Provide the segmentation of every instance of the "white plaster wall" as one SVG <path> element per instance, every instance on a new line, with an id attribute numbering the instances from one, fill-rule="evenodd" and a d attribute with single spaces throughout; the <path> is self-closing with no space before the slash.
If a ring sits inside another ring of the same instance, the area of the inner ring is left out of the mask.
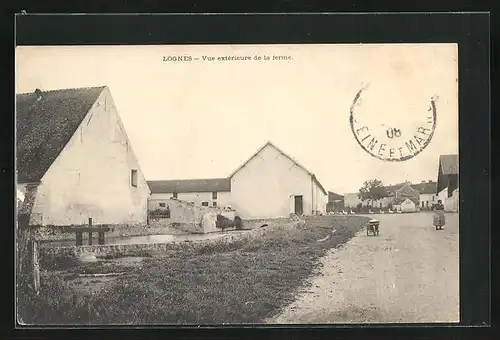
<path id="1" fill-rule="evenodd" d="M 314 200 L 313 198 L 314 206 L 314 210 L 319 213 L 326 213 L 326 206 L 328 202 L 328 196 L 327 194 L 326 196 L 317 183 L 313 181 L 313 186 Z"/>
<path id="2" fill-rule="evenodd" d="M 437 203 L 438 197 L 437 195 L 431 194 L 420 194 L 420 206 L 424 201 L 424 207 L 428 207 L 427 206 L 426 202 L 428 201 L 429 203 L 428 205 L 430 209 L 432 205 Z"/>
<path id="3" fill-rule="evenodd" d="M 217 199 L 212 199 L 212 192 L 197 192 L 193 193 L 177 193 L 177 199 L 188 202 L 193 202 L 197 206 L 202 206 L 202 202 L 208 202 L 209 207 L 213 207 L 213 202 L 217 202 L 217 207 L 223 208 L 227 206 L 231 206 L 231 192 L 217 192 Z M 173 193 L 152 193 L 150 197 L 153 200 L 166 200 L 170 199 L 173 195 Z"/>
<path id="4" fill-rule="evenodd" d="M 147 199 L 149 195 L 149 188 L 139 166 L 109 91 L 105 88 L 69 142 L 51 167 L 43 177 L 39 186 L 34 211 L 43 211 L 43 225 L 66 225 L 87 223 L 90 216 L 95 224 L 124 224 L 147 223 Z M 131 186 L 131 169 L 137 170 L 137 187 Z"/>
<path id="5" fill-rule="evenodd" d="M 367 206 L 371 206 L 375 208 L 386 208 L 393 202 L 394 198 L 392 197 L 386 197 L 376 200 L 366 200 L 362 202 L 362 206 L 366 207 Z"/>
<path id="6" fill-rule="evenodd" d="M 231 177 L 232 208 L 236 210 L 236 214 L 243 218 L 265 218 L 288 217 L 290 213 L 294 212 L 294 195 L 303 195 L 303 210 L 305 214 L 311 214 L 312 208 L 312 185 L 311 176 L 301 168 L 296 165 L 272 146 L 268 146 L 241 169 Z"/>
<path id="7" fill-rule="evenodd" d="M 417 210 L 414 202 L 408 199 L 404 201 L 400 204 L 400 206 L 402 211 L 405 212 L 414 212 Z"/>
<path id="8" fill-rule="evenodd" d="M 448 190 L 449 189 L 445 188 L 440 192 L 438 194 L 438 200 L 441 199 L 444 205 L 444 203 L 448 195 Z M 437 204 L 437 201 L 436 202 Z"/>

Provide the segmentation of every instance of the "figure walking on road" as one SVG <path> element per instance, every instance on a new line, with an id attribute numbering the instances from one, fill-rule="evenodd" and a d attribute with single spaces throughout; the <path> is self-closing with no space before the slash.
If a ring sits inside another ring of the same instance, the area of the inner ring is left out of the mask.
<path id="1" fill-rule="evenodd" d="M 444 205 L 442 204 L 442 200 L 438 200 L 438 201 L 435 207 L 434 219 L 433 223 L 436 228 L 436 230 L 443 230 L 443 227 L 445 224 Z"/>

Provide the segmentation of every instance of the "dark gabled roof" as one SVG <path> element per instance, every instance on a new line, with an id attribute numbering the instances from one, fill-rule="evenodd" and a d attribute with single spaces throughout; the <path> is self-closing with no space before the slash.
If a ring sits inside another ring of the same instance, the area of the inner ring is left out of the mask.
<path id="1" fill-rule="evenodd" d="M 420 194 L 435 194 L 437 189 L 437 182 L 421 182 L 423 183 L 415 184 L 411 185 L 412 188 L 420 192 Z"/>
<path id="2" fill-rule="evenodd" d="M 244 167 L 253 159 L 265 148 L 269 146 L 273 147 L 275 149 L 280 153 L 286 157 L 293 163 L 298 167 L 302 169 L 307 173 L 310 175 L 313 180 L 319 187 L 325 195 L 328 195 L 328 193 L 319 181 L 316 176 L 312 173 L 290 156 L 280 149 L 273 144 L 272 142 L 268 141 L 260 148 L 248 159 L 232 173 L 229 177 L 230 178 L 231 178 Z"/>
<path id="3" fill-rule="evenodd" d="M 38 182 L 57 158 L 77 129 L 105 87 L 99 87 L 41 91 L 41 100 L 38 101 L 35 93 L 16 94 L 16 139 L 17 167 L 17 183 Z"/>
<path id="4" fill-rule="evenodd" d="M 165 180 L 149 181 L 147 182 L 152 193 L 178 193 L 201 192 L 230 192 L 230 178 L 216 178 L 214 179 L 198 179 L 176 180 Z"/>
<path id="5" fill-rule="evenodd" d="M 441 171 L 442 175 L 458 175 L 459 171 L 459 164 L 458 155 L 456 154 L 451 154 L 449 155 L 441 155 L 439 159 L 439 164 Z"/>
<path id="6" fill-rule="evenodd" d="M 331 202 L 338 200 L 343 200 L 344 198 L 344 196 L 333 192 L 328 191 L 328 201 Z"/>
<path id="7" fill-rule="evenodd" d="M 411 187 L 413 186 L 409 183 L 404 183 L 397 191 L 396 189 L 396 194 L 397 192 L 398 196 L 402 196 L 410 198 L 411 197 L 418 197 L 420 193 L 415 189 Z"/>
<path id="8" fill-rule="evenodd" d="M 405 183 L 403 182 L 401 183 L 395 184 L 393 185 L 385 186 L 386 191 L 388 194 L 392 194 L 393 193 L 402 187 Z"/>
<path id="9" fill-rule="evenodd" d="M 430 182 L 426 181 L 428 182 L 424 182 L 417 184 L 411 184 L 410 186 L 411 188 L 416 190 L 421 194 L 433 194 L 436 192 L 437 182 Z M 394 185 L 385 186 L 386 190 L 389 194 L 393 194 L 394 193 L 403 187 L 406 183 L 404 181 L 403 183 L 399 183 Z"/>

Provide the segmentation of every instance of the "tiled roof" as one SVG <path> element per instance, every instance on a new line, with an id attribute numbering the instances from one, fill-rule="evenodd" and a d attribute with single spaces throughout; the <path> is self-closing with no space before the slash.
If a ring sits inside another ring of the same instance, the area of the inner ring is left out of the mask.
<path id="1" fill-rule="evenodd" d="M 232 173 L 229 177 L 230 178 L 232 177 L 244 167 L 253 159 L 264 149 L 269 146 L 275 149 L 280 153 L 286 157 L 298 167 L 302 169 L 307 173 L 310 175 L 313 180 L 319 187 L 325 195 L 328 195 L 328 193 L 321 183 L 319 181 L 316 176 L 290 156 L 280 149 L 273 144 L 272 142 L 268 141 L 260 148 L 247 160 Z"/>
<path id="2" fill-rule="evenodd" d="M 328 201 L 331 202 L 332 202 L 336 200 L 343 200 L 344 198 L 345 197 L 341 195 L 333 192 L 330 192 L 329 190 L 328 195 Z"/>
<path id="3" fill-rule="evenodd" d="M 397 191 L 396 189 L 397 194 L 402 196 L 411 197 L 418 196 L 420 192 L 413 188 L 412 187 L 410 183 L 404 183 Z"/>
<path id="4" fill-rule="evenodd" d="M 37 100 L 35 92 L 16 95 L 16 124 L 17 179 L 18 183 L 38 182 L 43 176 L 69 141 L 82 121 L 105 87 L 99 87 L 45 91 L 41 91 L 41 100 Z"/>
<path id="5" fill-rule="evenodd" d="M 424 182 L 416 184 L 411 184 L 410 186 L 411 188 L 416 190 L 421 194 L 433 194 L 436 192 L 437 182 L 436 182 L 430 181 L 432 182 Z M 406 184 L 404 183 L 400 183 L 393 185 L 385 186 L 386 190 L 389 194 L 393 193 L 401 188 Z"/>
<path id="6" fill-rule="evenodd" d="M 459 173 L 459 164 L 458 155 L 456 154 L 452 154 L 450 155 L 441 155 L 439 161 L 439 162 L 441 169 L 443 175 L 454 175 Z"/>
<path id="7" fill-rule="evenodd" d="M 149 181 L 147 182 L 152 193 L 179 193 L 202 192 L 230 192 L 230 178 L 216 178 L 214 179 L 199 179 L 177 180 L 167 180 Z"/>
<path id="8" fill-rule="evenodd" d="M 424 183 L 414 184 L 410 186 L 414 189 L 415 189 L 421 193 L 419 194 L 435 194 L 437 189 L 437 182 L 422 182 Z"/>

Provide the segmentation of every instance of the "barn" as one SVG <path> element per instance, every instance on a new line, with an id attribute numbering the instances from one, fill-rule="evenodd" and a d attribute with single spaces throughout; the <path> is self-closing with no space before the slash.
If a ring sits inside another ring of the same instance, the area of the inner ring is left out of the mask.
<path id="1" fill-rule="evenodd" d="M 458 154 L 450 154 L 448 155 L 441 155 L 439 159 L 438 171 L 437 192 L 438 198 L 442 200 L 446 211 L 454 212 L 458 212 L 459 204 L 459 163 Z"/>
<path id="2" fill-rule="evenodd" d="M 148 182 L 151 192 L 151 196 L 149 202 L 149 210 L 152 211 L 166 207 L 166 202 L 172 198 L 183 201 L 190 202 L 197 206 L 217 207 L 224 208 L 231 206 L 230 182 L 229 178 L 209 178 L 207 179 L 195 179 L 173 180 L 152 180 Z"/>
<path id="3" fill-rule="evenodd" d="M 16 165 L 18 213 L 28 218 L 31 225 L 80 225 L 92 218 L 95 224 L 132 224 L 147 223 L 147 200 L 150 192 L 119 115 L 108 87 L 97 87 L 43 91 L 38 89 L 31 93 L 16 94 Z"/>
<path id="4" fill-rule="evenodd" d="M 328 200 L 328 193 L 314 174 L 269 141 L 260 148 L 228 177 L 230 179 L 232 208 L 243 218 L 250 219 L 286 217 L 293 213 L 300 215 L 311 215 L 325 213 Z"/>

